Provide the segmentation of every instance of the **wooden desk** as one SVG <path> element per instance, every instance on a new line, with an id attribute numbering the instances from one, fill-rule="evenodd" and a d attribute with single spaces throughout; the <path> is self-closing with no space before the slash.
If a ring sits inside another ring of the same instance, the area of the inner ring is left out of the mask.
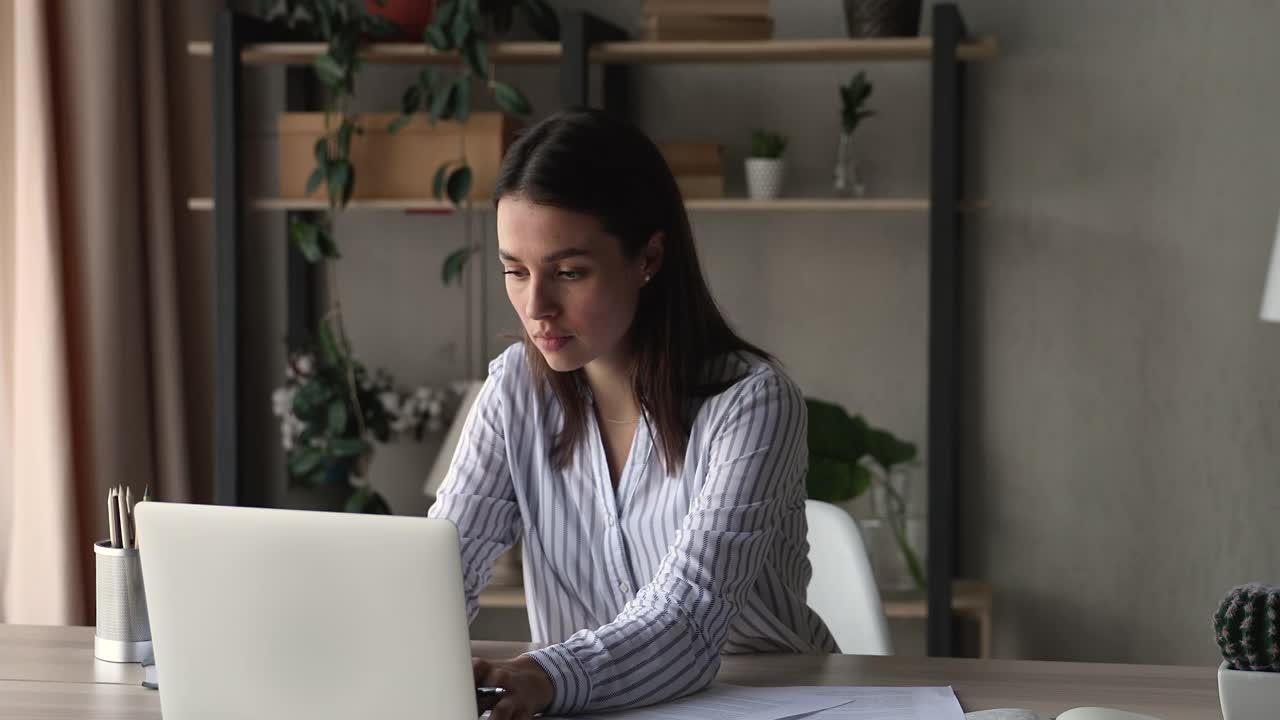
<path id="1" fill-rule="evenodd" d="M 952 593 L 952 610 L 955 615 L 973 620 L 978 623 L 979 641 L 979 658 L 991 658 L 992 636 L 992 593 L 988 581 L 960 579 L 953 582 Z M 890 619 L 922 619 L 927 617 L 927 598 L 923 592 L 908 591 L 904 592 L 887 592 L 882 594 L 882 603 L 886 616 Z M 520 609 L 526 606 L 524 587 L 518 584 L 493 584 L 480 594 L 479 603 L 482 608 Z"/>
<path id="2" fill-rule="evenodd" d="M 1027 707 L 1047 720 L 1071 706 L 1099 705 L 1146 713 L 1167 720 L 1221 720 L 1214 667 L 1172 667 L 995 660 L 849 656 L 741 655 L 724 657 L 719 681 L 749 685 L 952 685 L 965 711 L 1002 707 Z M 119 675 L 101 675 L 92 654 L 93 628 L 56 628 L 0 625 L 0 720 L 39 718 L 47 720 L 160 720 L 159 692 L 141 688 L 138 666 L 118 666 Z M 472 650 L 477 656 L 495 658 L 511 657 L 534 647 L 523 643 L 476 642 Z"/>

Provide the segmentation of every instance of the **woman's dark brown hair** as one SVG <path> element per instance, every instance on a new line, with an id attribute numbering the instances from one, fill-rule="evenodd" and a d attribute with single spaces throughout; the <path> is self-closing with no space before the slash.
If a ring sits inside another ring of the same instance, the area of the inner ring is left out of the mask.
<path id="1" fill-rule="evenodd" d="M 665 235 L 663 259 L 659 268 L 642 290 L 629 336 L 637 357 L 632 392 L 656 425 L 657 444 L 666 472 L 672 474 L 681 466 L 698 400 L 725 390 L 735 379 L 707 376 L 712 362 L 730 352 L 745 351 L 772 361 L 768 354 L 733 333 L 712 298 L 701 272 L 685 207 L 674 177 L 657 147 L 639 129 L 599 110 L 577 109 L 558 113 L 529 128 L 506 152 L 496 181 L 495 205 L 505 196 L 517 196 L 534 203 L 587 214 L 597 219 L 607 233 L 619 239 L 624 257 L 636 258 L 657 231 Z M 552 463 L 565 468 L 585 431 L 588 411 L 583 390 L 585 383 L 581 370 L 563 373 L 552 370 L 525 332 L 523 339 L 526 359 L 536 381 L 546 380 L 564 410 L 564 425 L 552 448 Z"/>

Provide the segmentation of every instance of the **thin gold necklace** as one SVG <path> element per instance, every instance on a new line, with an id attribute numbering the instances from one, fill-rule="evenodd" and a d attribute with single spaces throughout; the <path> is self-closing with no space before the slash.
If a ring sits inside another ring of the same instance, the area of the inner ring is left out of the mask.
<path id="1" fill-rule="evenodd" d="M 630 420 L 617 420 L 606 417 L 601 414 L 600 417 L 607 422 L 610 423 L 622 425 L 632 424 L 638 420 L 639 416 L 636 417 Z"/>

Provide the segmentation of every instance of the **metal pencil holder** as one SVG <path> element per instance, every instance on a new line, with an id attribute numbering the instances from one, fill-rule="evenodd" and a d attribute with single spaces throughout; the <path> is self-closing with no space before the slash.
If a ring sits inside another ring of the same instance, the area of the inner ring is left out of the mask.
<path id="1" fill-rule="evenodd" d="M 139 553 L 137 548 L 111 548 L 109 539 L 94 543 L 96 569 L 96 602 L 95 657 L 109 662 L 139 662 L 152 653 L 151 634 Z"/>

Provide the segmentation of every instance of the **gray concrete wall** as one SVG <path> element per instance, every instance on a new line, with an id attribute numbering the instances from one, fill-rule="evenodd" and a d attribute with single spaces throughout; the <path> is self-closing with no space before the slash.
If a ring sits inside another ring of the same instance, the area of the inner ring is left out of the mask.
<path id="1" fill-rule="evenodd" d="M 1257 321 L 1265 262 L 1280 203 L 1280 144 L 1274 140 L 1280 102 L 1274 89 L 1280 4 L 1248 0 L 1159 2 L 970 0 L 959 3 L 973 31 L 999 37 L 1000 59 L 972 67 L 968 143 L 972 189 L 993 203 L 970 223 L 965 281 L 966 353 L 960 560 L 965 573 L 991 579 L 996 591 L 995 649 L 999 657 L 1212 664 L 1216 653 L 1208 628 L 1210 612 L 1229 585 L 1253 579 L 1280 581 L 1280 488 L 1277 483 L 1280 328 Z M 710 283 L 725 312 L 746 337 L 777 353 L 809 394 L 832 399 L 921 444 L 925 435 L 926 219 L 922 213 L 695 213 L 694 226 Z M 634 71 L 636 121 L 656 139 L 723 142 L 731 194 L 742 192 L 741 164 L 753 126 L 770 126 L 791 135 L 789 194 L 810 196 L 826 192 L 838 130 L 837 85 L 862 68 L 876 85 L 873 106 L 880 112 L 858 132 L 874 195 L 924 195 L 928 186 L 928 70 L 925 64 L 657 66 Z M 459 219 L 352 211 L 339 225 L 344 259 L 337 267 L 350 330 L 362 358 L 408 382 L 443 382 L 467 373 L 464 348 L 478 336 L 478 322 L 465 329 L 465 294 L 438 283 L 439 261 L 460 242 Z M 282 359 L 283 223 L 279 216 L 257 216 L 250 246 L 260 261 L 245 294 L 263 320 L 248 336 L 266 350 L 248 382 L 264 401 L 248 421 L 262 429 L 260 476 L 270 502 L 324 505 L 310 493 L 286 493 L 267 398 Z M 401 513 L 425 509 L 418 492 L 431 447 L 393 447 L 375 460 L 375 481 Z M 773 2 L 779 38 L 842 35 L 841 5 L 834 0 Z M 260 178 L 270 184 L 274 111 L 279 108 L 279 71 L 254 70 L 251 129 L 261 148 Z M 502 349 L 497 331 L 516 328 L 492 254 L 473 269 L 471 312 L 480 312 L 478 273 L 488 273 L 486 356 Z M 390 109 L 409 72 L 371 67 L 360 85 L 362 105 Z M 504 71 L 530 94 L 540 115 L 556 108 L 555 69 L 533 67 Z M 596 11 L 630 28 L 639 18 L 639 2 L 597 2 Z M 481 231 L 493 243 L 492 214 L 484 214 Z"/>

